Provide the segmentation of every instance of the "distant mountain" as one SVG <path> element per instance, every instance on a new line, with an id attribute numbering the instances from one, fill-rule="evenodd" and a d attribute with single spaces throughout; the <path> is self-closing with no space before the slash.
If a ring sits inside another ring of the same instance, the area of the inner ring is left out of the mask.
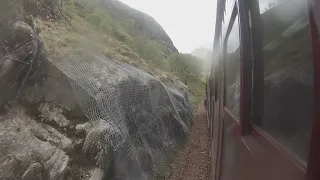
<path id="1" fill-rule="evenodd" d="M 201 47 L 199 48 L 198 48 L 192 51 L 191 53 L 192 55 L 197 57 L 205 61 L 210 61 L 212 58 L 212 52 L 213 54 L 212 50 L 202 47 Z"/>
<path id="2" fill-rule="evenodd" d="M 210 68 L 213 56 L 213 51 L 210 49 L 202 47 L 196 49 L 191 52 L 192 55 L 195 56 L 202 61 L 204 73 L 208 73 L 210 70 Z"/>

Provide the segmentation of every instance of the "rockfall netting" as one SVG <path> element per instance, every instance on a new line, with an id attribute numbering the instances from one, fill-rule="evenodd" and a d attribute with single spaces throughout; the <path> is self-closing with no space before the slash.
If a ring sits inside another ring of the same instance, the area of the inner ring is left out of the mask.
<path id="1" fill-rule="evenodd" d="M 76 127 L 78 130 L 83 129 L 88 133 L 83 146 L 83 151 L 89 158 L 94 160 L 100 169 L 109 169 L 112 163 L 115 179 L 153 179 L 164 174 L 168 170 L 174 150 L 180 145 L 186 142 L 192 122 L 192 108 L 188 98 L 188 92 L 186 87 L 182 85 L 178 85 L 166 86 L 152 76 L 145 72 L 129 65 L 125 64 L 119 64 L 109 60 L 105 56 L 89 55 L 72 55 L 68 54 L 63 56 L 60 60 L 53 60 L 55 66 L 57 66 L 68 78 L 76 98 L 84 113 L 90 121 L 84 125 L 80 125 Z"/>
<path id="2" fill-rule="evenodd" d="M 102 55 L 85 53 L 72 53 L 62 55 L 58 58 L 48 57 L 32 22 L 21 20 L 22 14 L 19 1 L 12 3 L 1 3 L 0 22 L 0 127 L 0 179 L 44 180 L 83 179 L 88 180 L 117 179 L 122 180 L 165 179 L 176 151 L 187 141 L 193 118 L 191 103 L 188 96 L 188 89 L 184 84 L 177 80 L 164 84 L 154 77 L 144 71 L 114 59 L 110 59 Z M 49 16 L 51 11 L 44 14 Z"/>

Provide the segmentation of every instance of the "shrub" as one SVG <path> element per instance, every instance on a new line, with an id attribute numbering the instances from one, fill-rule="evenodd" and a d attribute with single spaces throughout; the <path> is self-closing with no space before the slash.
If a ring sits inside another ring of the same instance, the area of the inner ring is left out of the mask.
<path id="1" fill-rule="evenodd" d="M 128 41 L 131 39 L 132 39 L 130 35 L 129 35 L 121 29 L 119 28 L 117 28 L 114 33 L 115 37 L 119 40 L 123 42 Z"/>
<path id="2" fill-rule="evenodd" d="M 136 23 L 134 19 L 132 19 L 128 18 L 130 19 L 125 19 L 121 21 L 121 26 L 124 27 L 125 30 L 132 35 L 134 35 L 136 32 Z"/>
<path id="3" fill-rule="evenodd" d="M 101 17 L 99 14 L 92 14 L 88 16 L 87 15 L 86 19 L 90 24 L 96 27 L 99 27 L 100 26 L 102 22 Z"/>
<path id="4" fill-rule="evenodd" d="M 114 28 L 112 22 L 107 18 L 103 19 L 103 20 L 100 26 L 100 27 L 103 32 L 109 34 L 113 32 L 114 30 Z"/>

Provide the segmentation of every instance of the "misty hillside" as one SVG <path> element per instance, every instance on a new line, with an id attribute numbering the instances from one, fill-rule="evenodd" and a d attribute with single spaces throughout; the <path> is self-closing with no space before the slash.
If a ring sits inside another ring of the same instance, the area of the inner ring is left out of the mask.
<path id="1" fill-rule="evenodd" d="M 140 11 L 134 9 L 124 4 L 117 0 L 45 0 L 48 1 L 55 1 L 59 6 L 62 16 L 56 19 L 36 18 L 34 20 L 40 36 L 44 42 L 50 56 L 58 57 L 66 53 L 70 54 L 84 51 L 94 53 L 102 53 L 112 60 L 117 61 L 125 62 L 142 69 L 164 82 L 169 82 L 174 79 L 179 79 L 189 86 L 191 96 L 191 100 L 195 103 L 199 101 L 203 85 L 202 81 L 197 81 L 200 79 L 202 69 L 198 64 L 194 64 L 189 55 L 179 53 L 170 38 L 161 26 L 150 16 Z"/>
<path id="2" fill-rule="evenodd" d="M 207 61 L 211 59 L 212 57 L 212 50 L 202 47 L 198 48 L 192 51 L 191 54 L 203 60 Z"/>
<path id="3" fill-rule="evenodd" d="M 191 52 L 192 55 L 197 57 L 198 58 L 202 61 L 202 67 L 204 72 L 209 72 L 210 70 L 210 66 L 213 59 L 213 51 L 210 49 L 202 47 L 196 49 Z"/>
<path id="4" fill-rule="evenodd" d="M 185 54 L 179 53 L 168 35 L 157 21 L 152 17 L 142 12 L 128 6 L 117 0 L 26 0 L 12 1 L 6 0 L 1 2 L 0 10 L 3 14 L 0 20 L 0 24 L 10 19 L 23 19 L 34 27 L 41 39 L 49 56 L 53 59 L 60 59 L 64 56 L 69 56 L 83 52 L 91 54 L 102 54 L 114 61 L 124 62 L 144 70 L 165 83 L 170 82 L 174 79 L 179 79 L 184 83 L 188 85 L 191 96 L 191 100 L 196 104 L 201 98 L 203 82 L 198 79 L 202 79 L 203 73 L 202 64 L 196 63 L 197 59 L 189 54 Z M 12 8 L 17 6 L 21 8 Z"/>

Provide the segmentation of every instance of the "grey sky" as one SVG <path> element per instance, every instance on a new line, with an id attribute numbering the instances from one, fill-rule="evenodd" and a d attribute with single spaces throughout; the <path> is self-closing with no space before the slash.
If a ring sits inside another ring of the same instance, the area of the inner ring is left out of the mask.
<path id="1" fill-rule="evenodd" d="M 191 0 L 193 1 L 187 0 L 119 0 L 124 3 L 134 8 L 142 11 L 150 15 L 156 19 L 162 26 L 171 38 L 174 44 L 180 52 L 184 52 L 189 53 L 196 48 L 200 47 L 204 47 L 211 48 L 214 32 L 214 27 L 216 12 L 216 0 Z"/>

